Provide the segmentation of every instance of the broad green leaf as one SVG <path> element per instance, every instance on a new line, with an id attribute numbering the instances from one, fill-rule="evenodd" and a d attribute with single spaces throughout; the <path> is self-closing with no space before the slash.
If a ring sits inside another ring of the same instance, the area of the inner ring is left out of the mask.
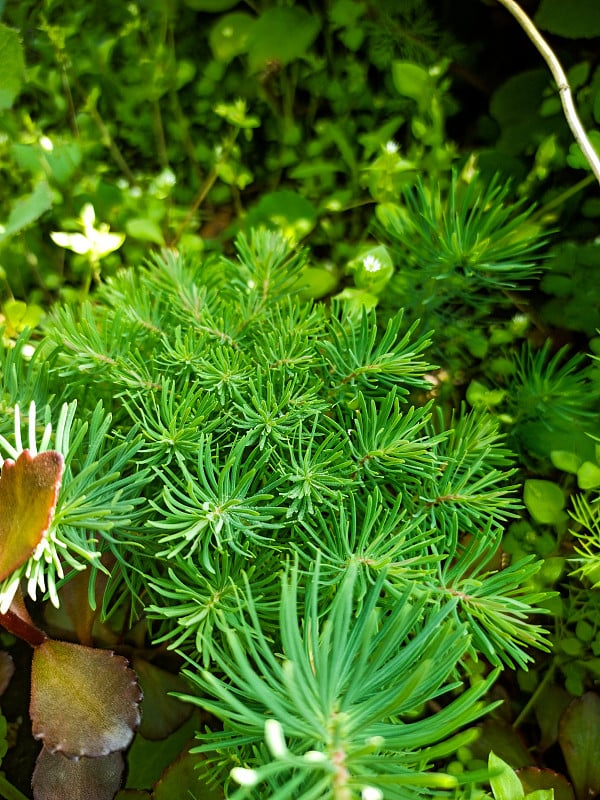
<path id="1" fill-rule="evenodd" d="M 174 692 L 184 693 L 190 689 L 187 681 L 181 677 L 168 672 L 140 658 L 133 659 L 132 665 L 137 675 L 143 693 L 142 718 L 139 733 L 148 740 L 163 740 L 179 728 L 192 715 L 193 707 L 173 696 Z"/>
<path id="2" fill-rule="evenodd" d="M 264 195 L 257 204 L 249 211 L 246 221 L 247 227 L 256 227 L 263 225 L 281 230 L 289 241 L 296 242 L 308 234 L 315 227 L 317 216 L 317 209 L 311 202 L 294 191 L 288 190 L 279 190 Z"/>
<path id="3" fill-rule="evenodd" d="M 491 752 L 488 761 L 488 765 L 490 772 L 490 783 L 494 796 L 495 800 L 521 800 L 525 795 L 521 782 L 513 770 L 507 763 Z"/>
<path id="4" fill-rule="evenodd" d="M 126 789 L 150 789 L 168 768 L 180 755 L 184 751 L 189 750 L 192 745 L 196 731 L 203 729 L 204 719 L 200 712 L 196 709 L 188 721 L 166 739 L 153 741 L 146 739 L 137 731 L 127 755 L 127 768 Z"/>
<path id="5" fill-rule="evenodd" d="M 596 693 L 588 692 L 582 696 L 573 700 L 563 714 L 560 722 L 559 741 L 578 800 L 596 797 L 600 791 L 600 710 L 600 697 Z"/>
<path id="6" fill-rule="evenodd" d="M 150 219 L 146 218 L 132 218 L 127 221 L 125 227 L 127 235 L 145 241 L 154 243 L 161 246 L 165 245 L 164 237 L 160 227 L 157 223 Z"/>
<path id="7" fill-rule="evenodd" d="M 592 38 L 600 35 L 600 3 L 596 0 L 542 0 L 535 15 L 534 20 L 540 28 L 551 33 L 570 38 Z"/>
<path id="8" fill-rule="evenodd" d="M 399 94 L 405 97 L 409 97 L 417 102 L 419 106 L 424 107 L 430 102 L 431 96 L 435 87 L 434 80 L 424 68 L 410 61 L 405 61 L 395 60 L 392 65 L 392 77 L 394 85 Z"/>
<path id="9" fill-rule="evenodd" d="M 562 450 L 555 450 L 550 453 L 551 461 L 556 468 L 571 474 L 576 474 L 581 464 L 581 458 L 575 453 Z"/>
<path id="10" fill-rule="evenodd" d="M 488 408 L 493 407 L 502 402 L 506 394 L 505 390 L 495 389 L 491 389 L 479 381 L 473 380 L 468 387 L 466 395 L 467 401 L 475 408 Z"/>
<path id="11" fill-rule="evenodd" d="M 60 486 L 63 469 L 63 457 L 55 451 L 48 451 L 32 456 L 28 450 L 24 450 L 15 461 L 8 459 L 4 462 L 0 476 L 0 580 L 7 578 L 31 556 L 37 546 L 42 540 L 52 520 Z"/>
<path id="12" fill-rule="evenodd" d="M 120 752 L 109 754 L 103 757 L 71 759 L 59 752 L 51 753 L 47 748 L 43 748 L 37 760 L 32 779 L 32 784 L 36 800 L 81 800 L 85 798 L 91 800 L 112 800 L 120 785 L 124 764 L 123 758 Z"/>
<path id="13" fill-rule="evenodd" d="M 597 488 L 600 484 L 600 466 L 597 464 L 586 460 L 577 471 L 577 478 L 579 487 L 584 490 Z"/>
<path id="14" fill-rule="evenodd" d="M 336 272 L 324 268 L 316 267 L 307 267 L 302 272 L 297 281 L 298 291 L 299 296 L 304 300 L 321 298 L 329 294 L 335 290 L 339 282 L 339 277 Z"/>
<path id="15" fill-rule="evenodd" d="M 0 225 L 0 242 L 23 229 L 37 220 L 45 212 L 52 207 L 52 196 L 50 188 L 45 181 L 40 181 L 35 187 L 32 193 L 17 199 L 12 206 L 8 220 L 5 225 Z"/>
<path id="16" fill-rule="evenodd" d="M 216 60 L 227 63 L 236 56 L 246 51 L 250 32 L 256 19 L 246 12 L 234 12 L 220 18 L 212 28 L 209 35 L 209 44 Z"/>
<path id="17" fill-rule="evenodd" d="M 566 516 L 563 510 L 565 505 L 565 496 L 563 490 L 555 483 L 550 481 L 537 479 L 530 479 L 525 482 L 523 501 L 534 520 L 543 524 L 557 524 L 563 521 Z"/>
<path id="18" fill-rule="evenodd" d="M 319 18 L 300 7 L 272 7 L 263 12 L 252 27 L 248 41 L 249 64 L 251 73 L 267 68 L 270 61 L 285 65 L 304 56 L 319 32 Z"/>
<path id="19" fill-rule="evenodd" d="M 33 328 L 39 323 L 45 313 L 42 308 L 34 304 L 26 304 L 25 302 L 16 300 L 8 300 L 2 307 L 2 312 L 0 315 L 0 321 L 5 326 L 4 335 L 12 339 L 27 328 Z"/>
<path id="20" fill-rule="evenodd" d="M 30 713 L 34 738 L 43 740 L 45 748 L 52 752 L 61 752 L 73 758 L 102 756 L 127 748 L 140 721 L 141 693 L 133 670 L 129 668 L 127 660 L 109 651 L 49 639 L 35 649 L 33 659 Z"/>
<path id="21" fill-rule="evenodd" d="M 23 50 L 18 31 L 0 23 L 0 110 L 7 109 L 11 107 L 15 99 L 21 90 L 25 75 L 25 64 Z"/>
<path id="22" fill-rule="evenodd" d="M 197 797 L 203 800 L 224 800 L 225 796 L 223 790 L 218 786 L 208 787 L 200 783 L 197 766 L 203 759 L 203 755 L 184 752 L 165 772 L 156 784 L 152 796 L 152 800 L 172 800 L 176 797 Z"/>

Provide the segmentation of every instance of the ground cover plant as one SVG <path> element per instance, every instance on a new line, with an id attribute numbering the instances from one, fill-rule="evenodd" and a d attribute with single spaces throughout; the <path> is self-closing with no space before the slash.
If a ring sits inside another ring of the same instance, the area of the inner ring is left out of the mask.
<path id="1" fill-rule="evenodd" d="M 0 388 L 0 615 L 5 652 L 0 654 L 2 794 L 8 798 L 338 798 L 482 797 L 589 798 L 598 794 L 598 489 L 600 482 L 597 422 L 600 390 L 595 292 L 597 189 L 573 171 L 589 169 L 564 121 L 556 88 L 524 37 L 513 76 L 485 54 L 501 31 L 511 39 L 520 35 L 510 4 L 409 2 L 252 5 L 201 0 L 99 8 L 48 2 L 5 5 L 0 32 L 6 77 L 1 87 L 5 218 L 0 245 L 4 284 Z M 533 17 L 543 31 L 559 36 L 561 58 L 585 127 L 598 123 L 599 65 L 592 45 L 600 30 L 595 4 L 579 0 L 575 21 L 550 0 L 543 0 Z"/>

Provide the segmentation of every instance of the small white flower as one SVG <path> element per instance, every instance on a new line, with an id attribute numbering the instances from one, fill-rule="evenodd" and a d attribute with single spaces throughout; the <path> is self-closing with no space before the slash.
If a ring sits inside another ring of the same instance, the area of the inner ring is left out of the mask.
<path id="1" fill-rule="evenodd" d="M 387 154 L 394 154 L 398 152 L 399 147 L 397 143 L 393 140 L 390 140 L 385 144 L 384 149 Z"/>
<path id="2" fill-rule="evenodd" d="M 380 271 L 382 267 L 381 263 L 375 256 L 371 255 L 367 255 L 363 260 L 363 266 L 367 272 L 375 272 Z"/>

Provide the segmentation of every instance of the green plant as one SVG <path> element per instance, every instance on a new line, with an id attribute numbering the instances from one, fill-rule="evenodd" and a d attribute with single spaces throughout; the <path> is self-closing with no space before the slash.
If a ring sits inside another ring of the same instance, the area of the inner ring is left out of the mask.
<path id="1" fill-rule="evenodd" d="M 472 735 L 459 731 L 486 711 L 480 699 L 496 673 L 456 695 L 468 675 L 461 664 L 466 655 L 483 656 L 496 667 L 529 664 L 532 647 L 546 647 L 543 629 L 529 618 L 545 595 L 525 588 L 541 564 L 530 557 L 499 570 L 494 559 L 503 526 L 518 510 L 509 485 L 509 457 L 489 416 L 462 411 L 447 428 L 430 403 L 410 404 L 411 396 L 427 388 L 426 337 L 403 331 L 400 314 L 379 331 L 372 311 L 357 312 L 341 303 L 310 305 L 295 298 L 307 257 L 278 234 L 263 230 L 239 239 L 237 259 L 187 259 L 168 253 L 144 269 L 119 273 L 79 313 L 65 306 L 51 313 L 28 361 L 23 338 L 3 356 L 4 446 L 8 445 L 7 421 L 14 398 L 53 410 L 57 394 L 80 419 L 92 414 L 89 449 L 82 426 L 68 440 L 66 472 L 46 541 L 81 546 L 76 524 L 89 529 L 88 508 L 98 521 L 87 555 L 89 592 L 107 624 L 142 625 L 150 640 L 167 642 L 184 656 L 194 702 L 221 718 L 224 730 L 202 735 L 206 754 L 199 774 L 228 786 L 228 768 L 244 766 L 232 776 L 267 781 L 275 797 L 289 797 L 301 786 L 318 796 L 333 796 L 343 784 L 350 796 L 387 791 L 400 780 L 418 797 L 426 784 L 452 786 L 457 778 L 436 778 L 426 768 Z M 38 568 L 50 584 L 57 565 L 38 563 L 36 548 L 18 569 Z M 65 573 L 57 601 L 81 572 L 58 554 Z M 309 726 L 300 685 L 311 686 L 316 726 Z M 279 729 L 268 724 L 267 748 L 262 744 L 266 722 L 275 719 L 290 746 L 275 748 Z M 432 719 L 423 713 L 423 704 L 440 697 L 441 709 Z M 130 496 L 135 499 L 128 521 L 115 515 Z M 110 555 L 110 576 L 103 580 L 102 554 Z M 6 605 L 14 583 L 12 574 L 3 584 Z M 336 762 L 339 746 L 348 750 L 345 767 Z M 107 493 L 100 515 L 94 491 Z M 10 453 L 16 455 L 23 444 L 17 433 Z"/>

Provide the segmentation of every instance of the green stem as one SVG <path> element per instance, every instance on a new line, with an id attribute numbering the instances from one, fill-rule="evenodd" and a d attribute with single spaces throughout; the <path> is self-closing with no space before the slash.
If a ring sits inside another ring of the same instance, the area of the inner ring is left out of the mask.
<path id="1" fill-rule="evenodd" d="M 28 800 L 28 798 L 9 782 L 7 780 L 1 772 L 0 774 L 0 796 L 5 800 Z"/>
<path id="2" fill-rule="evenodd" d="M 545 673 L 542 679 L 516 719 L 513 723 L 512 727 L 516 730 L 525 720 L 536 703 L 538 699 L 554 675 L 557 663 L 555 658 Z"/>
<path id="3" fill-rule="evenodd" d="M 547 203 L 536 210 L 532 218 L 535 219 L 542 219 L 546 213 L 556 207 L 561 205 L 567 200 L 595 181 L 595 175 L 587 175 L 587 176 L 555 197 Z"/>

